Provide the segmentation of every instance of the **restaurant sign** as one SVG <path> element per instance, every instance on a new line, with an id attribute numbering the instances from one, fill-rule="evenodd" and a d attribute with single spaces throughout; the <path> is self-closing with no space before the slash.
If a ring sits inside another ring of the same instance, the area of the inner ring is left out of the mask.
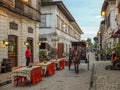
<path id="1" fill-rule="evenodd" d="M 18 24 L 13 21 L 14 22 L 10 22 L 10 29 L 18 30 Z"/>

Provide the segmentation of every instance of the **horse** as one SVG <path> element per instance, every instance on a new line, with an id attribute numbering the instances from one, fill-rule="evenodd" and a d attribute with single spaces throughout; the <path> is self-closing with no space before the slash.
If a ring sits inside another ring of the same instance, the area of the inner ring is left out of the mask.
<path id="1" fill-rule="evenodd" d="M 80 59 L 80 52 L 78 48 L 75 48 L 74 51 L 73 56 L 73 60 L 75 71 L 76 75 L 77 74 L 79 73 L 79 69 Z"/>

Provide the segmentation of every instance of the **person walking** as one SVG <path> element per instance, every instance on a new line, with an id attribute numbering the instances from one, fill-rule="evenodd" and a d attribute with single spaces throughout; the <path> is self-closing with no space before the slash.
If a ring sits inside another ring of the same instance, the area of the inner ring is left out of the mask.
<path id="1" fill-rule="evenodd" d="M 31 55 L 29 47 L 27 47 L 27 49 L 25 53 L 26 59 L 26 66 L 29 66 L 30 61 L 30 57 Z"/>
<path id="2" fill-rule="evenodd" d="M 68 68 L 70 71 L 70 67 L 73 59 L 73 48 L 69 48 L 69 57 Z"/>

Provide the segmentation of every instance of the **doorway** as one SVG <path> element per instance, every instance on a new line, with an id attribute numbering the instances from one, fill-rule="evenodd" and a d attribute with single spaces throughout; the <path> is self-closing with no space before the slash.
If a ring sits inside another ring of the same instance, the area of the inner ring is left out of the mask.
<path id="1" fill-rule="evenodd" d="M 34 62 L 33 59 L 33 38 L 29 37 L 27 39 L 28 44 L 29 43 L 28 47 L 30 48 L 31 54 L 31 60 L 30 58 L 31 61 L 29 62 L 33 63 Z"/>
<path id="2" fill-rule="evenodd" d="M 11 60 L 12 66 L 14 67 L 18 66 L 18 57 L 17 48 L 18 44 L 17 46 L 18 42 L 17 44 L 18 38 L 19 37 L 12 35 L 8 35 L 8 43 L 9 41 L 8 48 L 8 58 L 12 59 Z"/>

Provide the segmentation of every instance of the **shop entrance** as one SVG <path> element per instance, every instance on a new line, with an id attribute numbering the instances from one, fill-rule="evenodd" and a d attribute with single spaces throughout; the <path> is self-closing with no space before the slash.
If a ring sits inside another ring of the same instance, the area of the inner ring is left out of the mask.
<path id="1" fill-rule="evenodd" d="M 12 59 L 11 60 L 12 66 L 14 67 L 18 66 L 18 57 L 17 48 L 18 44 L 17 46 L 17 41 L 18 37 L 13 35 L 8 35 L 8 43 L 9 41 L 8 48 L 8 58 Z"/>
<path id="2" fill-rule="evenodd" d="M 35 62 L 33 60 L 33 38 L 29 38 L 31 37 L 27 38 L 27 42 L 29 43 L 28 47 L 29 46 L 31 53 L 31 63 Z"/>

